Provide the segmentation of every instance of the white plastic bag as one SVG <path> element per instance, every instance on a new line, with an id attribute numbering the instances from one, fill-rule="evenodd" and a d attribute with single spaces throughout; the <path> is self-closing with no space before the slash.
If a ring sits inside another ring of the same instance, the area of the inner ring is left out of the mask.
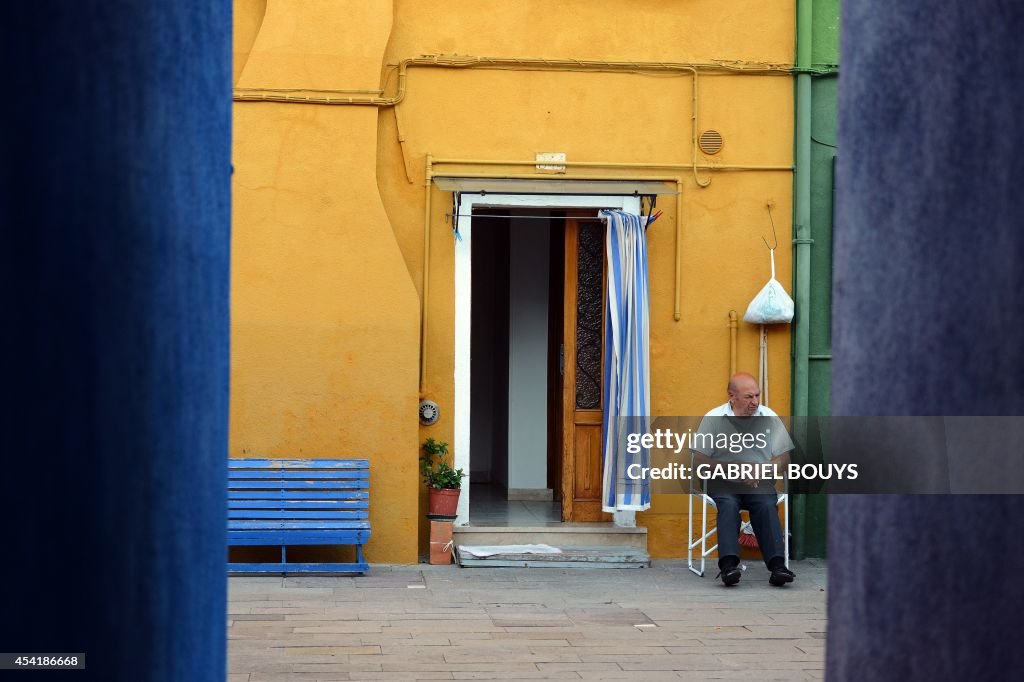
<path id="1" fill-rule="evenodd" d="M 750 303 L 743 318 L 747 323 L 762 324 L 787 323 L 792 321 L 794 314 L 794 302 L 779 282 L 775 278 L 774 250 L 770 250 L 772 277 Z"/>

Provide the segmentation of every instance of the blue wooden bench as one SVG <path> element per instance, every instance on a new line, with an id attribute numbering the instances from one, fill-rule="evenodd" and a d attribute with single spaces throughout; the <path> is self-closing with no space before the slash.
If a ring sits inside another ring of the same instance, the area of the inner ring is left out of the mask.
<path id="1" fill-rule="evenodd" d="M 361 549 L 370 537 L 369 510 L 369 461 L 362 459 L 326 459 L 280 460 L 229 458 L 229 493 L 228 546 L 281 546 L 280 563 L 228 563 L 228 573 L 343 572 L 365 572 L 369 569 Z M 311 545 L 356 545 L 355 563 L 287 563 L 287 547 Z"/>

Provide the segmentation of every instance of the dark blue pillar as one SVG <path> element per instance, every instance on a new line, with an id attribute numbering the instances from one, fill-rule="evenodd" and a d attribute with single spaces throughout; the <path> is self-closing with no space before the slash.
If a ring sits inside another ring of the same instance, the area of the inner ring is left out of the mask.
<path id="1" fill-rule="evenodd" d="M 833 321 L 833 413 L 839 415 L 1024 415 L 1024 219 L 1024 138 L 1020 124 L 1024 103 L 1023 4 L 1004 0 L 971 2 L 865 0 L 843 3 L 839 92 L 839 153 Z M 998 679 L 1024 667 L 1024 649 L 1010 636 L 1019 626 L 1019 572 L 1024 564 L 1024 546 L 1014 528 L 1022 510 L 1017 496 L 837 496 L 829 517 L 829 604 L 827 680 L 902 680 Z"/>
<path id="2" fill-rule="evenodd" d="M 4 420 L 0 505 L 0 651 L 85 652 L 87 671 L 65 674 L 75 680 L 222 680 L 225 675 L 225 519 L 229 338 L 231 3 L 227 0 L 176 0 L 172 2 L 11 0 L 0 8 L 0 46 L 5 84 L 0 137 L 2 251 Z"/>

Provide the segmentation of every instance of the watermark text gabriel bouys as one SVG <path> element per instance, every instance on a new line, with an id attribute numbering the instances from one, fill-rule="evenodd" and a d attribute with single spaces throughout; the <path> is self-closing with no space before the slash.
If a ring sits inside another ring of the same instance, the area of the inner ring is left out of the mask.
<path id="1" fill-rule="evenodd" d="M 858 477 L 857 464 L 790 464 L 785 468 L 769 462 L 755 463 L 724 462 L 713 464 L 699 464 L 693 467 L 677 463 L 670 463 L 663 467 L 644 467 L 637 463 L 629 465 L 626 470 L 626 475 L 633 480 L 689 480 L 694 478 L 705 480 L 743 481 L 753 479 L 767 480 L 804 479 L 819 479 L 854 480 Z"/>

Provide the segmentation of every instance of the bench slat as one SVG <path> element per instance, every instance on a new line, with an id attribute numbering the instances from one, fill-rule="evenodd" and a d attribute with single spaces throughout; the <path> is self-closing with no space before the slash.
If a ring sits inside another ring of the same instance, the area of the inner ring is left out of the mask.
<path id="1" fill-rule="evenodd" d="M 328 479 L 351 480 L 368 480 L 370 474 L 365 470 L 299 470 L 275 471 L 261 470 L 257 471 L 241 470 L 234 470 L 230 472 L 229 481 L 241 480 L 255 480 L 272 479 L 276 480 L 287 479 Z"/>
<path id="2" fill-rule="evenodd" d="M 343 469 L 369 469 L 369 460 L 363 459 L 315 459 L 281 460 L 234 458 L 229 458 L 229 469 L 269 469 L 294 468 L 315 469 L 320 468 Z"/>
<path id="3" fill-rule="evenodd" d="M 294 491 L 246 490 L 248 491 L 229 491 L 229 500 L 253 499 L 272 500 L 306 499 L 313 500 L 335 500 L 368 499 L 368 493 L 364 490 L 328 491 L 318 491 L 314 490 L 298 492 Z"/>
<path id="4" fill-rule="evenodd" d="M 300 531 L 296 530 L 282 531 L 278 530 L 242 529 L 229 532 L 229 539 L 232 544 L 254 546 L 334 545 L 353 544 L 363 544 L 369 538 L 370 530 L 326 530 L 321 529 Z"/>
<path id="5" fill-rule="evenodd" d="M 369 529 L 369 522 L 361 520 L 346 520 L 324 521 L 307 520 L 281 521 L 268 520 L 262 521 L 243 521 L 229 520 L 229 530 L 242 529 L 260 529 L 283 530 L 293 529 L 300 530 L 310 530 L 314 529 L 331 530 Z"/>
<path id="6" fill-rule="evenodd" d="M 235 546 L 326 546 L 349 545 L 364 545 L 369 536 L 369 531 L 356 531 L 346 534 L 339 531 L 321 531 L 300 532 L 294 531 L 287 531 L 287 536 L 283 537 L 279 534 L 273 535 L 265 531 L 236 531 L 229 536 L 230 545 Z"/>
<path id="7" fill-rule="evenodd" d="M 300 490 L 315 489 L 359 489 L 367 487 L 367 482 L 358 480 L 352 481 L 334 480 L 330 481 L 286 480 L 277 480 L 271 481 L 232 481 L 230 487 L 237 490 L 248 489 L 296 489 Z"/>
<path id="8" fill-rule="evenodd" d="M 269 509 L 300 510 L 308 509 L 345 510 L 368 509 L 368 501 L 364 500 L 276 500 L 229 500 L 229 509 Z"/>
<path id="9" fill-rule="evenodd" d="M 336 511 L 330 510 L 305 511 L 291 510 L 281 511 L 273 510 L 229 510 L 229 520 L 253 519 L 279 519 L 283 520 L 298 519 L 322 519 L 326 520 L 337 519 L 343 520 L 348 519 L 363 519 L 368 518 L 368 512 L 364 510 L 340 510 Z"/>

